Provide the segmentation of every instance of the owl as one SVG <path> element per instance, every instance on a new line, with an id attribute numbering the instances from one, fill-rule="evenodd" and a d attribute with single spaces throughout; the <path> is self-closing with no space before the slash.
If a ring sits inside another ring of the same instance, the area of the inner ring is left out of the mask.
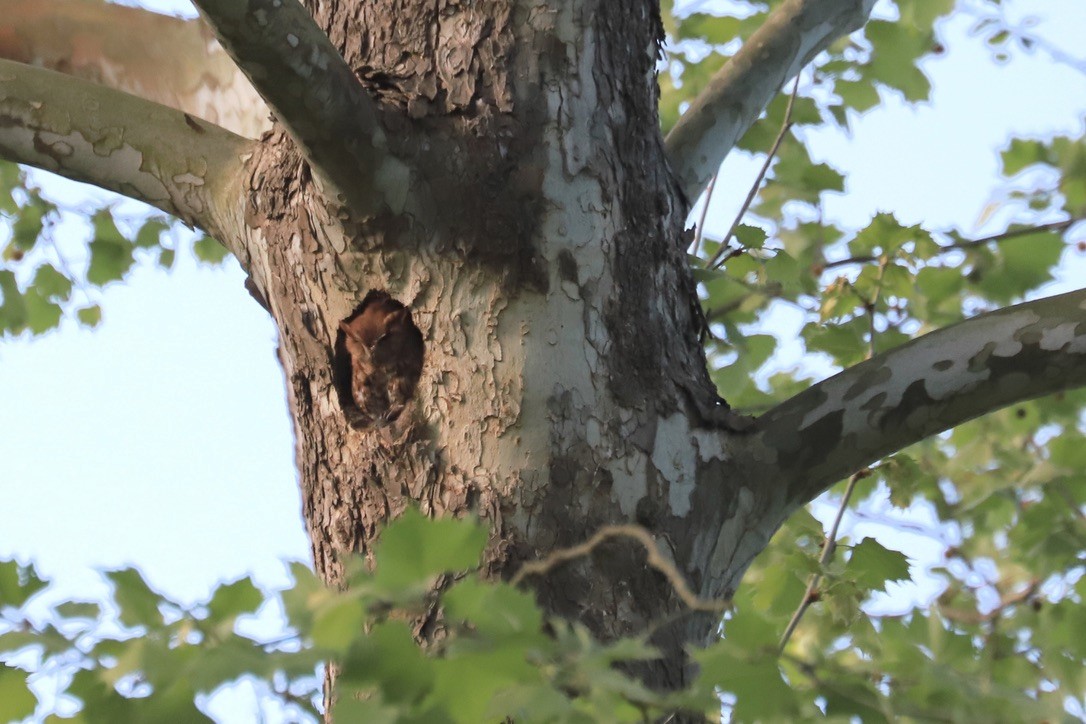
<path id="1" fill-rule="evenodd" d="M 357 313 L 340 324 L 344 347 L 350 359 L 350 393 L 357 411 L 350 411 L 349 416 L 356 427 L 385 427 L 399 417 L 414 394 L 422 370 L 424 345 L 421 333 L 412 320 L 410 310 L 384 292 L 370 292 Z"/>

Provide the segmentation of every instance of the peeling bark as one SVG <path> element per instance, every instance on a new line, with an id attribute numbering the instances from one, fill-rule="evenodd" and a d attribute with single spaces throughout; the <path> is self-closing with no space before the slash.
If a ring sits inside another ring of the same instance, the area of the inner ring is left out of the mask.
<path id="1" fill-rule="evenodd" d="M 174 108 L 247 137 L 255 139 L 271 126 L 267 107 L 203 23 L 173 17 L 99 0 L 4 0 L 0 5 L 0 57 L 68 74 Z"/>
<path id="2" fill-rule="evenodd" d="M 963 422 L 1008 405 L 1086 384 L 1086 290 L 1028 302 L 991 312 L 926 335 L 851 368 L 812 387 L 770 411 L 758 421 L 758 431 L 744 456 L 759 477 L 773 473 L 787 488 L 788 512 L 810 500 L 830 485 L 878 459 Z"/>
<path id="3" fill-rule="evenodd" d="M 161 105 L 72 77 L 7 60 L 0 60 L 0 155 L 9 160 L 33 165 L 78 181 L 91 183 L 148 203 L 218 237 L 234 252 L 242 251 L 238 241 L 242 222 L 238 200 L 242 187 L 241 168 L 253 152 L 253 143 L 228 131 Z"/>

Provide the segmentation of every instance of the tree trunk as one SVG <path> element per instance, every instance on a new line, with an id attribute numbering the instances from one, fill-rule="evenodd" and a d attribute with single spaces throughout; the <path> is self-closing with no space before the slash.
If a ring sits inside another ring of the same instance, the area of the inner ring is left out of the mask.
<path id="1" fill-rule="evenodd" d="M 717 549 L 718 528 L 753 508 L 757 493 L 727 485 L 696 485 L 703 478 L 728 481 L 719 425 L 728 417 L 708 377 L 700 337 L 703 323 L 685 255 L 687 205 L 667 167 L 657 115 L 654 58 L 663 34 L 654 2 L 563 3 L 559 10 L 503 0 L 457 4 L 386 0 L 309 3 L 321 25 L 377 100 L 388 136 L 416 170 L 404 214 L 348 223 L 327 217 L 308 170 L 282 131 L 275 131 L 252 164 L 252 205 L 247 214 L 251 258 L 243 261 L 280 327 L 280 351 L 294 417 L 305 514 L 317 570 L 330 584 L 341 584 L 345 554 L 367 554 L 385 522 L 413 503 L 430 515 L 480 514 L 493 528 L 486 564 L 493 575 L 510 576 L 522 562 L 582 541 L 604 524 L 634 521 L 646 527 L 702 596 L 727 595 L 760 545 Z M 670 617 L 677 622 L 656 635 L 669 656 L 650 676 L 654 685 L 672 687 L 683 683 L 682 643 L 706 637 L 715 623 L 711 616 L 676 616 L 683 607 L 663 575 L 645 566 L 645 551 L 621 539 L 532 581 L 549 611 L 581 621 L 604 640 L 639 631 Z M 338 326 L 376 289 L 406 304 L 425 341 L 425 364 L 416 394 L 404 414 L 390 426 L 351 426 L 350 383 Z M 419 634 L 426 637 L 435 621 L 420 621 Z"/>

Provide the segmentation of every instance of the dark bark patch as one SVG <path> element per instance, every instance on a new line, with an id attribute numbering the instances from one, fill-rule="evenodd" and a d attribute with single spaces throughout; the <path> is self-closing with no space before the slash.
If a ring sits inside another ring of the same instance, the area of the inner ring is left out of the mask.
<path id="1" fill-rule="evenodd" d="M 335 388 L 348 422 L 355 429 L 384 427 L 396 421 L 414 396 L 424 359 L 424 344 L 421 332 L 413 322 L 410 310 L 385 292 L 372 289 L 354 312 L 340 323 L 335 346 L 334 371 Z"/>

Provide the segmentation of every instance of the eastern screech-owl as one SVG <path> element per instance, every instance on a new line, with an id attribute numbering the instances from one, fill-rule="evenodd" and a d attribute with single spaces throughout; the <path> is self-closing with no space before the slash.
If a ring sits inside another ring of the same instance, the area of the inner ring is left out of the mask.
<path id="1" fill-rule="evenodd" d="M 361 309 L 351 320 L 339 323 L 344 336 L 344 346 L 350 357 L 351 369 L 351 395 L 358 410 L 353 416 L 356 426 L 382 427 L 396 421 L 413 395 L 421 373 L 424 347 L 421 333 L 412 321 L 410 312 L 404 305 L 382 292 L 371 292 L 364 301 Z"/>

